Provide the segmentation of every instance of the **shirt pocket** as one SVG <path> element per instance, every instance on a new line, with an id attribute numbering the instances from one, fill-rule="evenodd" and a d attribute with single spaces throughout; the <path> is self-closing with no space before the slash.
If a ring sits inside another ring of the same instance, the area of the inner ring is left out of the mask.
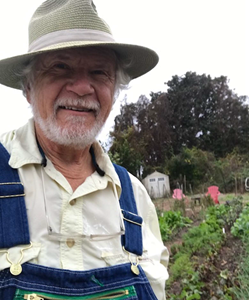
<path id="1" fill-rule="evenodd" d="M 128 256 L 123 253 L 115 253 L 115 254 L 111 252 L 102 252 L 101 258 L 105 261 L 107 266 L 112 266 L 120 264 L 123 264 L 129 262 L 128 257 Z"/>

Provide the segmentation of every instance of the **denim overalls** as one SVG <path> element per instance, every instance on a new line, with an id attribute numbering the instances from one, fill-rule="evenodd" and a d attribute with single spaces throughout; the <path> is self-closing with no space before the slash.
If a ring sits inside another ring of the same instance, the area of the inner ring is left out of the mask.
<path id="1" fill-rule="evenodd" d="M 83 300 L 112 299 L 132 299 L 155 300 L 157 299 L 142 268 L 133 262 L 114 266 L 83 271 L 73 271 L 60 269 L 56 269 L 30 263 L 26 263 L 22 264 L 22 272 L 18 275 L 12 275 L 10 269 L 0 270 L 0 300 L 15 300 L 19 299 L 36 300 L 58 299 Z M 20 181 L 17 170 L 12 169 L 8 164 L 9 154 L 0 143 L 0 249 L 7 249 L 19 245 L 26 245 L 30 244 L 29 230 L 24 197 L 24 189 Z M 142 224 L 142 218 L 137 215 L 137 210 L 129 176 L 126 170 L 120 166 L 114 165 L 121 181 L 122 191 L 120 202 L 124 218 L 125 230 L 125 235 L 120 238 L 125 250 L 138 256 L 142 254 L 142 233 L 141 226 L 136 224 Z"/>

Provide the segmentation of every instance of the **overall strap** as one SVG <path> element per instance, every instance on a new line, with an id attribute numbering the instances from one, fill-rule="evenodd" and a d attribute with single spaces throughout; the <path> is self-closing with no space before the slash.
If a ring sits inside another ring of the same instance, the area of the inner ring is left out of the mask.
<path id="1" fill-rule="evenodd" d="M 6 150 L 0 142 L 0 248 L 10 248 L 17 245 L 25 244 L 29 244 L 30 240 L 27 215 L 24 197 L 24 188 L 20 180 L 17 170 L 10 167 L 8 163 L 10 156 Z"/>
<path id="2" fill-rule="evenodd" d="M 25 244 L 29 244 L 30 240 L 27 215 L 24 197 L 24 188 L 20 180 L 17 170 L 10 167 L 8 163 L 10 155 L 0 142 L 0 248 L 10 248 L 17 245 Z M 143 251 L 142 236 L 142 218 L 137 215 L 137 208 L 129 175 L 126 169 L 118 165 L 114 164 L 115 169 L 120 179 L 122 189 L 122 193 L 120 199 L 120 204 L 123 214 L 126 234 L 121 239 L 122 244 L 127 251 L 141 256 Z"/>
<path id="3" fill-rule="evenodd" d="M 121 237 L 121 241 L 126 251 L 133 253 L 137 255 L 142 255 L 143 251 L 142 232 L 142 224 L 143 220 L 138 214 L 130 177 L 126 169 L 120 166 L 113 164 L 118 175 L 120 180 L 121 184 L 122 191 L 120 199 L 120 204 L 122 211 L 124 220 L 125 230 L 125 235 Z"/>

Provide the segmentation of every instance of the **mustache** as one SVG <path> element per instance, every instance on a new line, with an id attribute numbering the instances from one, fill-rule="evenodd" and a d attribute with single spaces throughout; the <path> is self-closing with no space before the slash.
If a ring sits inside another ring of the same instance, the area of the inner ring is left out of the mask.
<path id="1" fill-rule="evenodd" d="M 100 103 L 97 101 L 90 100 L 86 98 L 58 98 L 54 105 L 54 109 L 55 113 L 60 107 L 73 107 L 79 109 L 85 109 L 92 110 L 98 113 L 100 109 Z"/>

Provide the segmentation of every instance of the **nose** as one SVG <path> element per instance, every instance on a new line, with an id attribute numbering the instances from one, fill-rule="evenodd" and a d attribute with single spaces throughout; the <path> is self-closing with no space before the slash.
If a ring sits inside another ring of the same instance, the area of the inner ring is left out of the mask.
<path id="1" fill-rule="evenodd" d="M 75 75 L 71 78 L 70 79 L 66 87 L 67 91 L 72 92 L 80 96 L 84 96 L 85 95 L 90 94 L 94 91 L 90 78 L 86 75 L 81 73 L 79 74 Z"/>

